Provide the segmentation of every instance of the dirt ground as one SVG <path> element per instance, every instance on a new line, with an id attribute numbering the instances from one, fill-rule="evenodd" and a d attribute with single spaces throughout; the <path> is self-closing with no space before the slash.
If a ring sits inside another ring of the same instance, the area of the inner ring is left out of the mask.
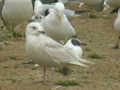
<path id="1" fill-rule="evenodd" d="M 87 59 L 96 63 L 97 64 L 91 65 L 90 64 L 88 68 L 78 67 L 70 67 L 73 71 L 72 73 L 66 76 L 64 76 L 57 72 L 52 73 L 52 74 L 54 78 L 50 81 L 55 84 L 53 85 L 45 85 L 41 83 L 36 83 L 36 81 L 38 81 L 42 80 L 42 67 L 35 69 L 34 68 L 36 67 L 30 64 L 24 64 L 31 60 L 30 58 L 26 56 L 25 51 L 25 42 L 24 37 L 18 38 L 20 39 L 12 38 L 8 38 L 10 37 L 9 32 L 0 30 L 0 40 L 7 40 L 6 44 L 0 43 L 0 90 L 120 90 L 120 61 L 120 49 L 112 49 L 116 42 L 117 35 L 118 35 L 113 28 L 113 24 L 115 17 L 116 16 L 111 15 L 108 13 L 97 13 L 96 18 L 94 15 L 94 18 L 86 15 L 87 14 L 76 17 L 72 17 L 72 21 L 74 25 L 81 40 L 82 41 L 87 43 L 87 46 L 83 47 L 84 49 L 84 55 L 83 57 Z M 57 85 L 56 86 L 56 82 L 61 81 L 65 81 L 67 80 L 72 80 L 76 81 L 79 85 L 73 86 L 63 87 L 65 86 L 55 89 L 54 89 Z M 24 32 L 25 30 L 23 26 L 20 30 L 20 31 Z M 48 75 L 50 75 L 50 71 L 48 68 Z M 49 76 L 48 79 L 50 79 Z"/>

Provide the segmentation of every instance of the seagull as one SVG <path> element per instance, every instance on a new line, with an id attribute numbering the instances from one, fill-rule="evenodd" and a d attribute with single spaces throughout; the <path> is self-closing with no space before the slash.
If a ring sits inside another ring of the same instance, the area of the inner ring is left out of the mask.
<path id="1" fill-rule="evenodd" d="M 41 17 L 42 18 L 48 15 L 49 14 L 45 12 L 50 8 L 54 7 L 56 3 L 60 2 L 64 4 L 65 2 L 66 1 L 56 0 L 54 2 L 50 3 L 45 3 L 45 4 L 40 1 L 42 0 L 35 0 L 34 11 L 34 17 L 33 15 L 32 19 L 36 19 L 36 21 L 41 21 Z M 65 8 L 64 13 L 65 15 L 69 17 L 72 16 L 80 16 L 77 14 L 76 13 L 74 10 L 66 9 Z"/>
<path id="2" fill-rule="evenodd" d="M 26 27 L 26 52 L 28 56 L 32 59 L 34 63 L 41 64 L 39 65 L 43 66 L 43 81 L 44 81 L 47 79 L 45 78 L 46 74 L 46 67 L 63 67 L 67 65 L 75 65 L 80 66 L 87 67 L 87 65 L 81 63 L 77 57 L 72 54 L 74 53 L 69 52 L 63 45 L 54 40 L 48 36 L 47 35 L 44 29 L 44 28 L 41 23 L 37 22 L 33 22 L 29 23 Z"/>
<path id="3" fill-rule="evenodd" d="M 117 12 L 118 14 L 116 19 L 114 23 L 114 28 L 119 34 L 120 35 L 120 8 L 118 8 L 114 9 L 111 13 L 113 13 Z M 117 49 L 119 48 L 119 44 L 120 38 L 119 36 L 116 44 L 114 48 Z"/>
<path id="4" fill-rule="evenodd" d="M 64 13 L 65 8 L 63 3 L 62 2 L 58 2 L 48 10 L 48 15 L 41 20 L 42 26 L 44 27 L 45 31 L 48 35 L 49 36 L 53 38 L 55 40 L 64 40 L 72 36 L 76 35 L 76 32 L 74 26 L 68 18 Z"/>
<path id="5" fill-rule="evenodd" d="M 53 6 L 53 2 L 50 4 L 51 3 L 47 4 L 49 3 L 44 4 L 40 1 L 42 0 L 34 0 L 34 14 L 32 18 L 32 20 L 37 20 L 35 21 L 41 22 L 41 19 L 48 15 L 49 13 L 48 14 L 48 9 L 51 8 L 52 4 Z M 57 2 L 57 1 L 56 0 L 56 2 Z"/>
<path id="6" fill-rule="evenodd" d="M 117 49 L 119 48 L 120 34 L 120 0 L 107 0 L 107 2 L 111 7 L 116 8 L 110 13 L 114 14 L 112 13 L 117 13 L 117 18 L 116 18 L 113 26 L 115 30 L 119 33 L 118 39 L 114 48 Z"/>
<path id="7" fill-rule="evenodd" d="M 60 2 L 64 4 L 67 2 L 68 2 L 70 1 L 58 0 L 54 0 L 53 2 L 45 3 L 40 1 L 42 0 L 34 0 L 34 14 L 32 18 L 32 20 L 37 20 L 35 21 L 41 22 L 41 19 L 48 15 L 49 13 L 48 14 L 48 9 L 54 7 L 56 3 Z M 77 14 L 74 10 L 66 9 L 65 8 L 64 13 L 67 17 L 76 16 L 81 16 Z"/>
<path id="8" fill-rule="evenodd" d="M 74 36 L 68 40 L 64 46 L 64 48 L 65 48 L 71 52 L 75 57 L 76 55 L 76 58 L 81 58 L 79 59 L 81 63 L 82 62 L 85 63 L 89 63 L 93 64 L 93 63 L 87 60 L 83 59 L 82 60 L 83 51 L 81 47 L 81 46 L 85 46 L 88 45 L 80 41 L 80 39 L 76 36 Z"/>
<path id="9" fill-rule="evenodd" d="M 20 1 L 14 0 L 2 0 L 1 12 L 0 10 L 1 15 L 0 15 L 2 20 L 4 24 L 9 30 L 13 31 L 14 27 L 18 26 L 17 25 L 29 20 L 29 18 L 30 20 L 33 14 L 33 9 L 32 0 L 18 0 Z"/>

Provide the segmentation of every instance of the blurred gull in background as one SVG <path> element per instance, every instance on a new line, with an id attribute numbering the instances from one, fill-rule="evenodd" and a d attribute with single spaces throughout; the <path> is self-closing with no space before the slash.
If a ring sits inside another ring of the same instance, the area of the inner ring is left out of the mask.
<path id="1" fill-rule="evenodd" d="M 14 29 L 17 25 L 29 20 L 29 18 L 30 20 L 33 14 L 33 9 L 32 0 L 2 0 L 1 15 L 1 19 L 2 19 L 4 24 L 7 28 L 8 29 L 13 31 Z"/>

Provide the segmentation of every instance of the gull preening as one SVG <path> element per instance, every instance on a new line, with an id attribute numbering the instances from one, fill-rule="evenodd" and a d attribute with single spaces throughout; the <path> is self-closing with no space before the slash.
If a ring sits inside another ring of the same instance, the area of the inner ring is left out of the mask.
<path id="1" fill-rule="evenodd" d="M 87 67 L 87 65 L 81 63 L 80 60 L 69 51 L 65 48 L 64 47 L 64 46 L 51 38 L 47 36 L 43 27 L 42 24 L 41 24 L 37 22 L 32 22 L 28 24 L 26 28 L 26 49 L 27 55 L 31 57 L 33 61 L 34 62 L 38 64 L 39 64 L 44 67 L 44 75 L 43 79 L 45 82 L 45 75 L 46 67 L 63 67 L 67 65 L 76 65 L 80 66 Z"/>
<path id="2" fill-rule="evenodd" d="M 13 30 L 17 25 L 29 20 L 29 18 L 30 20 L 33 14 L 33 9 L 32 0 L 18 0 L 20 1 L 16 0 L 2 0 L 1 14 L 1 18 L 3 21 L 3 22 L 5 25 L 9 30 Z"/>

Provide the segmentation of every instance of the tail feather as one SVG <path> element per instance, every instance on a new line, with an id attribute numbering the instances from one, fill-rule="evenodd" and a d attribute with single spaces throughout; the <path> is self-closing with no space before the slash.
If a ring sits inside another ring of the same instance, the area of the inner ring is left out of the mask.
<path id="1" fill-rule="evenodd" d="M 95 64 L 94 62 L 89 61 L 85 59 L 80 58 L 79 61 L 84 63 Z"/>
<path id="2" fill-rule="evenodd" d="M 76 65 L 84 67 L 88 67 L 88 65 L 86 65 L 78 61 L 72 61 L 74 62 L 70 62 L 70 64 Z"/>

